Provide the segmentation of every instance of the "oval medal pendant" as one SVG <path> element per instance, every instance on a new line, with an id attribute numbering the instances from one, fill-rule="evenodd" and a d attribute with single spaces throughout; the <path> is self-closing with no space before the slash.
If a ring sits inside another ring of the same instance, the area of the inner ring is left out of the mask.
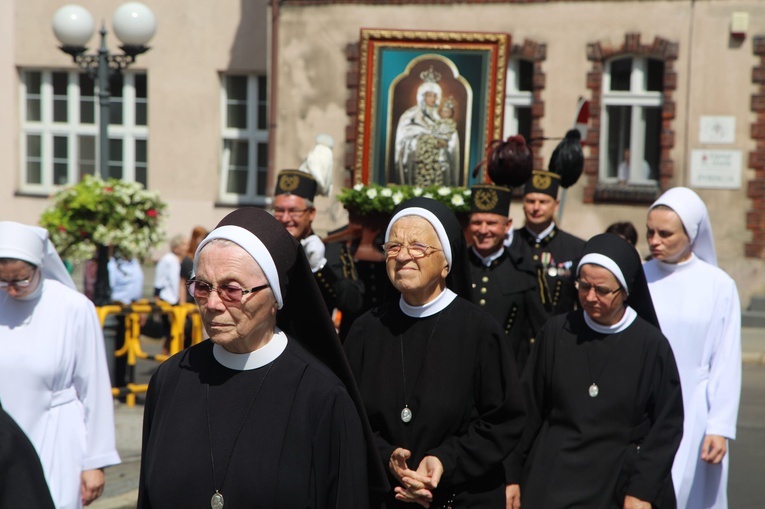
<path id="1" fill-rule="evenodd" d="M 598 396 L 599 392 L 599 390 L 598 386 L 594 383 L 589 387 L 589 393 L 590 397 L 594 398 Z"/>
<path id="2" fill-rule="evenodd" d="M 550 267 L 548 270 L 548 275 L 551 277 L 556 277 L 558 274 L 558 269 L 555 267 Z"/>
<path id="3" fill-rule="evenodd" d="M 401 415 L 401 420 L 405 423 L 406 423 L 410 422 L 413 416 L 412 411 L 407 407 L 405 407 L 401 412 L 400 417 Z"/>
<path id="4" fill-rule="evenodd" d="M 217 490 L 216 493 L 212 496 L 211 501 L 211 508 L 214 509 L 222 509 L 224 506 L 224 499 L 222 495 Z"/>

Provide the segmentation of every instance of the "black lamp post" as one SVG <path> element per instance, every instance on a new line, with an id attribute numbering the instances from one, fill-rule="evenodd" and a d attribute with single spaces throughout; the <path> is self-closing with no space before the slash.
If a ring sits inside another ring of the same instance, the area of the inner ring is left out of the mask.
<path id="1" fill-rule="evenodd" d="M 72 56 L 74 62 L 86 71 L 89 76 L 97 82 L 99 101 L 99 155 L 98 174 L 103 178 L 108 177 L 109 153 L 109 144 L 108 133 L 110 106 L 110 92 L 109 81 L 112 76 L 119 73 L 135 61 L 136 56 L 149 50 L 147 44 L 156 31 L 156 19 L 151 10 L 140 2 L 128 2 L 119 7 L 113 14 L 112 25 L 115 33 L 121 42 L 122 54 L 111 54 L 106 44 L 106 29 L 103 21 L 100 31 L 100 46 L 97 53 L 86 54 L 86 45 L 92 36 L 94 29 L 93 16 L 83 7 L 76 5 L 67 5 L 60 8 L 54 15 L 52 24 L 55 35 L 62 44 L 59 49 Z"/>
<path id="2" fill-rule="evenodd" d="M 106 179 L 109 174 L 109 142 L 108 131 L 110 112 L 110 78 L 121 72 L 134 62 L 137 55 L 149 51 L 147 44 L 156 31 L 156 19 L 152 11 L 144 4 L 137 2 L 128 2 L 115 9 L 112 20 L 112 27 L 118 39 L 122 42 L 120 54 L 111 54 L 107 46 L 105 22 L 102 22 L 100 32 L 100 46 L 97 52 L 88 54 L 86 45 L 93 35 L 94 29 L 94 18 L 88 10 L 78 5 L 66 5 L 57 10 L 53 17 L 52 24 L 54 33 L 61 44 L 60 49 L 71 56 L 74 62 L 88 74 L 97 84 L 99 100 L 99 132 L 98 143 L 99 151 L 97 175 Z M 107 246 L 99 246 L 97 253 L 98 268 L 94 293 L 94 303 L 98 306 L 108 304 L 111 300 L 107 264 L 109 255 Z"/>

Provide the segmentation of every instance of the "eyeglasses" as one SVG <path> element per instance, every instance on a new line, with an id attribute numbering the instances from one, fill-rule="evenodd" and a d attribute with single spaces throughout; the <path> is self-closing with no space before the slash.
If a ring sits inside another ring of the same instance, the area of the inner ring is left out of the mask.
<path id="1" fill-rule="evenodd" d="M 250 289 L 244 289 L 236 285 L 228 284 L 213 286 L 205 282 L 197 280 L 190 280 L 187 285 L 189 293 L 197 300 L 204 300 L 208 299 L 212 290 L 217 292 L 222 301 L 231 303 L 236 302 L 240 302 L 244 295 L 262 290 L 270 286 L 267 284 L 257 286 Z"/>
<path id="2" fill-rule="evenodd" d="M 594 289 L 597 296 L 602 297 L 606 297 L 609 295 L 614 294 L 622 290 L 621 286 L 613 290 L 609 288 L 602 286 L 597 286 L 587 282 L 580 280 L 576 280 L 575 285 L 578 291 L 587 295 L 591 289 Z"/>
<path id="3" fill-rule="evenodd" d="M 25 279 L 21 280 L 7 281 L 0 281 L 0 289 L 7 290 L 11 287 L 18 289 L 16 290 L 28 288 L 32 283 L 32 281 L 37 271 L 37 267 L 32 273 L 32 274 Z"/>
<path id="4" fill-rule="evenodd" d="M 393 242 L 389 242 L 382 245 L 387 258 L 396 257 L 400 252 L 402 248 L 406 248 L 407 251 L 412 258 L 417 259 L 425 257 L 433 253 L 428 250 L 441 251 L 441 249 L 421 243 L 413 243 L 406 246 L 400 243 Z"/>
<path id="5" fill-rule="evenodd" d="M 286 214 L 290 216 L 291 218 L 295 219 L 299 219 L 311 208 L 299 209 L 292 209 L 274 208 L 273 213 L 274 217 L 278 219 L 282 217 Z"/>

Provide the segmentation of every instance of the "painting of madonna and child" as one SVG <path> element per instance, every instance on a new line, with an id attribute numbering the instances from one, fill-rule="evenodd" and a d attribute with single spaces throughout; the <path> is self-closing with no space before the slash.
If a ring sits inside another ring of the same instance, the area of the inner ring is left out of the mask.
<path id="1" fill-rule="evenodd" d="M 482 179 L 482 172 L 474 178 L 472 170 L 484 160 L 487 143 L 501 136 L 501 109 L 504 104 L 504 84 L 496 81 L 497 73 L 504 79 L 505 68 L 498 69 L 496 50 L 500 42 L 506 44 L 505 35 L 491 38 L 496 34 L 485 34 L 488 40 L 477 44 L 472 36 L 461 39 L 457 33 L 440 33 L 452 43 L 447 45 L 435 43 L 430 47 L 410 41 L 411 45 L 394 41 L 387 47 L 384 35 L 372 45 L 365 47 L 362 33 L 362 48 L 369 50 L 368 61 L 372 71 L 361 78 L 360 93 L 365 109 L 360 121 L 360 134 L 365 143 L 357 160 L 355 180 L 370 183 L 402 185 L 466 187 Z M 362 49 L 362 58 L 367 56 Z"/>

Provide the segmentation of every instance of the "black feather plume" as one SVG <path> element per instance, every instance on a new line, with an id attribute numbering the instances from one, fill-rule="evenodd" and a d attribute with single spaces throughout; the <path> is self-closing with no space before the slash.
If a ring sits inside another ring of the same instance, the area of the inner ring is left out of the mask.
<path id="1" fill-rule="evenodd" d="M 533 156 L 522 135 L 514 135 L 503 141 L 496 140 L 490 145 L 487 157 L 487 169 L 489 177 L 494 184 L 512 187 L 523 185 L 531 176 L 533 168 Z"/>
<path id="2" fill-rule="evenodd" d="M 554 150 L 549 162 L 548 170 L 561 176 L 561 186 L 567 188 L 576 183 L 580 177 L 583 171 L 584 159 L 581 144 L 581 133 L 576 129 L 571 129 L 566 134 L 564 138 Z"/>

